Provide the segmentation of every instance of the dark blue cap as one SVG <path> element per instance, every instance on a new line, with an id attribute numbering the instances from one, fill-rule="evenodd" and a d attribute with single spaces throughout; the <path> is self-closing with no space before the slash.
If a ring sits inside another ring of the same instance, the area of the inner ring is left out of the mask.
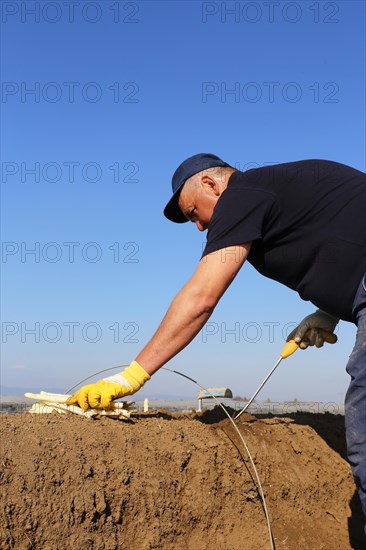
<path id="1" fill-rule="evenodd" d="M 190 157 L 181 163 L 174 173 L 172 179 L 172 187 L 173 195 L 167 204 L 164 210 L 164 215 L 170 220 L 177 223 L 183 223 L 188 221 L 187 219 L 178 206 L 178 200 L 180 192 L 186 180 L 192 176 L 206 169 L 220 166 L 227 167 L 230 165 L 215 155 L 207 153 L 201 153 Z"/>

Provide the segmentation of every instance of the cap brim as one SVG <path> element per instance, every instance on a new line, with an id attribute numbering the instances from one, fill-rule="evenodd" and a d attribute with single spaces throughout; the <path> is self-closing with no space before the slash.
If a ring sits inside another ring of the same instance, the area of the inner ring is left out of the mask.
<path id="1" fill-rule="evenodd" d="M 185 223 L 189 221 L 185 216 L 179 207 L 178 202 L 179 195 L 181 189 L 179 189 L 168 202 L 163 212 L 166 218 L 176 223 Z"/>

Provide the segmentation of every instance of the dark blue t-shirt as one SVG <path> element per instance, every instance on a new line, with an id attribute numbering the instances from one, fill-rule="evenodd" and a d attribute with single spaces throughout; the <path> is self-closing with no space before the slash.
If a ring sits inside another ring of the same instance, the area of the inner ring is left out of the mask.
<path id="1" fill-rule="evenodd" d="M 323 310 L 345 320 L 352 320 L 352 303 L 362 276 L 366 271 L 366 181 L 364 173 L 343 164 L 322 160 L 305 160 L 259 168 L 244 172 L 236 171 L 230 177 L 227 188 L 218 200 L 208 229 L 206 246 L 202 256 L 226 247 L 253 241 L 248 260 L 260 273 L 297 291 L 302 299 L 310 301 Z"/>

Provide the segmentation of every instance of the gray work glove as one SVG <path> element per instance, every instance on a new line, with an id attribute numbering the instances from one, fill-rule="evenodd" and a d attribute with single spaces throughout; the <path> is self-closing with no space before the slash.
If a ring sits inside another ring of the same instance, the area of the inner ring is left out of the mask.
<path id="1" fill-rule="evenodd" d="M 324 345 L 324 341 L 329 341 L 323 331 L 326 331 L 326 333 L 333 334 L 335 328 L 339 321 L 337 318 L 319 309 L 316 312 L 304 318 L 301 322 L 288 336 L 287 341 L 292 340 L 299 344 L 300 349 L 305 349 L 309 346 L 315 346 L 319 348 Z M 336 336 L 334 341 L 336 341 Z"/>

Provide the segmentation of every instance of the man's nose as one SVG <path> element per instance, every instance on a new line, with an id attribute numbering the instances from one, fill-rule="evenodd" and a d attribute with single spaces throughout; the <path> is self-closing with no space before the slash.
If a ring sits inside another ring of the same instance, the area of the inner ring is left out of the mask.
<path id="1" fill-rule="evenodd" d="M 198 229 L 198 230 L 202 232 L 203 231 L 207 228 L 206 227 L 204 223 L 199 221 L 197 221 L 195 222 Z"/>

